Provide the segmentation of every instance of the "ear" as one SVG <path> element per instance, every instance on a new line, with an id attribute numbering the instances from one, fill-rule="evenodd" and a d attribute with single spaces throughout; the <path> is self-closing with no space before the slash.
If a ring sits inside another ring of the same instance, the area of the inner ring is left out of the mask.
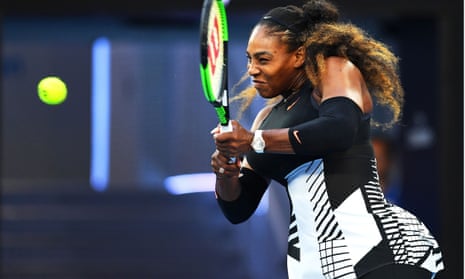
<path id="1" fill-rule="evenodd" d="M 297 68 L 299 68 L 303 66 L 305 61 L 305 54 L 306 52 L 304 47 L 302 46 L 300 46 L 295 52 L 294 54 L 295 60 L 294 66 Z"/>

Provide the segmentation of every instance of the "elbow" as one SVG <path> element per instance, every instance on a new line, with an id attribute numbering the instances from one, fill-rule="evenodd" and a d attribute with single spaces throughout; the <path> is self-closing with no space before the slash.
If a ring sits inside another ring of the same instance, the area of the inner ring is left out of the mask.
<path id="1" fill-rule="evenodd" d="M 244 222 L 249 219 L 249 217 L 241 216 L 231 216 L 225 215 L 226 219 L 232 224 L 235 225 L 240 224 Z"/>
<path id="2" fill-rule="evenodd" d="M 220 199 L 217 199 L 221 211 L 225 217 L 230 223 L 235 224 L 239 224 L 244 222 L 250 218 L 254 211 L 249 207 L 242 204 L 237 201 L 229 202 L 224 201 Z"/>

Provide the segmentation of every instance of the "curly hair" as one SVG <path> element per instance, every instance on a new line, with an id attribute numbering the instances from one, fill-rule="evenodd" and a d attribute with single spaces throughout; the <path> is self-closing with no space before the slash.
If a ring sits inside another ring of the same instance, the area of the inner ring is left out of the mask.
<path id="1" fill-rule="evenodd" d="M 335 6 L 324 0 L 309 0 L 301 9 L 291 5 L 272 9 L 255 26 L 265 26 L 270 35 L 279 35 L 280 41 L 288 46 L 289 51 L 295 50 L 299 46 L 305 46 L 307 55 L 305 65 L 305 70 L 308 77 L 313 86 L 320 84 L 321 78 L 325 71 L 326 59 L 331 56 L 342 57 L 350 61 L 361 71 L 370 93 L 373 97 L 375 102 L 390 109 L 392 113 L 391 120 L 381 123 L 372 120 L 372 125 L 388 128 L 400 120 L 404 97 L 404 92 L 399 78 L 398 65 L 399 59 L 393 53 L 388 46 L 375 39 L 354 24 L 338 22 L 339 14 Z M 239 110 L 239 116 L 249 107 L 257 93 L 254 87 L 250 86 L 231 99 L 231 101 L 242 100 Z M 248 78 L 246 73 L 237 84 L 240 84 Z M 276 102 L 276 98 L 273 98 L 270 103 Z"/>
<path id="2" fill-rule="evenodd" d="M 325 59 L 331 56 L 336 56 L 345 58 L 349 60 L 361 71 L 370 93 L 378 104 L 389 108 L 392 112 L 392 116 L 391 120 L 385 123 L 372 122 L 378 126 L 380 125 L 390 127 L 400 119 L 403 104 L 404 92 L 399 78 L 398 65 L 399 60 L 387 46 L 381 42 L 374 39 L 361 29 L 353 24 L 335 23 L 329 24 L 319 24 L 308 38 L 304 45 L 307 51 L 306 66 L 306 72 L 312 84 L 316 85 L 321 82 L 321 77 L 325 71 Z"/>

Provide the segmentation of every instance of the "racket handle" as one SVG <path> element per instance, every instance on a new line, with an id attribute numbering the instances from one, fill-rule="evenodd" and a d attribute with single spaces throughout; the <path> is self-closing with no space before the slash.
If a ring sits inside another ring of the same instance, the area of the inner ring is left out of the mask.
<path id="1" fill-rule="evenodd" d="M 229 132 L 233 131 L 233 126 L 232 128 L 231 120 L 230 122 L 229 120 L 227 125 L 220 125 L 220 132 Z M 234 157 L 230 157 L 228 162 L 229 164 L 233 164 L 236 163 L 236 158 Z"/>
<path id="2" fill-rule="evenodd" d="M 232 128 L 231 120 L 230 122 L 229 120 L 227 125 L 220 125 L 220 132 L 229 132 L 233 131 L 233 126 Z"/>

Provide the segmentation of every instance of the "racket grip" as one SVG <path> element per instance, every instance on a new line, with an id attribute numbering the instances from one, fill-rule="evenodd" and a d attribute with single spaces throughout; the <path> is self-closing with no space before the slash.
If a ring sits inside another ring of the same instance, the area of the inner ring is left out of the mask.
<path id="1" fill-rule="evenodd" d="M 233 126 L 232 128 L 231 120 L 230 122 L 229 120 L 227 125 L 220 125 L 220 132 L 229 132 L 233 131 Z M 229 164 L 235 164 L 236 162 L 236 158 L 234 157 L 230 157 L 228 163 Z"/>
<path id="2" fill-rule="evenodd" d="M 227 124 L 228 125 L 220 125 L 220 132 L 229 132 L 233 131 L 233 128 L 230 119 Z"/>

